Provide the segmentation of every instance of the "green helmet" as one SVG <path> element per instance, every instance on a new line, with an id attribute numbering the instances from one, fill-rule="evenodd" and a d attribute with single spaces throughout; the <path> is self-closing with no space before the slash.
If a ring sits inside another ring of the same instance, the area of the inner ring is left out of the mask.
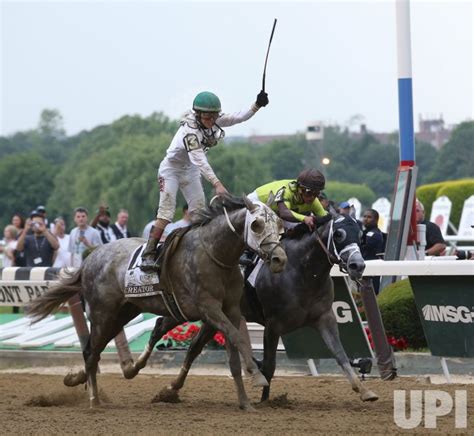
<path id="1" fill-rule="evenodd" d="M 221 112 L 221 104 L 219 98 L 214 94 L 210 92 L 205 91 L 200 93 L 194 98 L 193 105 L 193 110 L 197 111 L 208 112 Z"/>

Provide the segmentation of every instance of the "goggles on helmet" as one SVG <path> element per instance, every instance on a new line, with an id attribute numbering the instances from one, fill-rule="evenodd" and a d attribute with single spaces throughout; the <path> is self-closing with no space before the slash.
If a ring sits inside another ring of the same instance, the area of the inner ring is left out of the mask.
<path id="1" fill-rule="evenodd" d="M 199 112 L 200 119 L 216 121 L 219 117 L 220 113 L 218 112 Z"/>
<path id="2" fill-rule="evenodd" d="M 309 195 L 316 197 L 319 195 L 320 191 L 321 190 L 316 190 L 305 186 L 300 184 L 299 186 L 301 190 L 302 194 Z"/>

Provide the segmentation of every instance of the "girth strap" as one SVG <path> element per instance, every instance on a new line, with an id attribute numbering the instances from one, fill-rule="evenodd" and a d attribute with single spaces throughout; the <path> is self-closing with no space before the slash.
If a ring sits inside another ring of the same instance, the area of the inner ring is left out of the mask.
<path id="1" fill-rule="evenodd" d="M 165 241 L 165 242 L 160 254 L 161 268 L 160 281 L 159 286 L 162 291 L 161 293 L 164 303 L 171 315 L 176 321 L 181 322 L 188 321 L 188 320 L 181 309 L 179 305 L 173 288 L 172 281 L 169 276 L 168 271 L 168 267 L 171 261 L 171 259 L 175 253 L 183 236 L 192 228 L 189 226 L 177 229 L 170 234 Z"/>

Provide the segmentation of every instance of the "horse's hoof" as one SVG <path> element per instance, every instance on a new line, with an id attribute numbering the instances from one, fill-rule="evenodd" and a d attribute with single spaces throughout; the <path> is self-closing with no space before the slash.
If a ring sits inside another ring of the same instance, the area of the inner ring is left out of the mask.
<path id="1" fill-rule="evenodd" d="M 151 402 L 154 403 L 162 402 L 169 403 L 177 403 L 181 402 L 180 398 L 179 397 L 179 391 L 169 387 L 165 387 L 167 388 L 164 388 L 153 398 Z"/>
<path id="2" fill-rule="evenodd" d="M 98 397 L 92 397 L 94 398 L 90 398 L 90 409 L 96 408 L 96 407 L 100 406 L 100 401 Z"/>
<path id="3" fill-rule="evenodd" d="M 253 386 L 258 387 L 265 387 L 269 386 L 268 382 L 264 375 L 259 371 L 257 373 L 252 376 L 252 382 Z"/>
<path id="4" fill-rule="evenodd" d="M 132 379 L 138 374 L 139 370 L 133 363 L 134 362 L 128 362 L 128 363 L 122 366 L 122 370 L 123 374 L 126 379 Z"/>
<path id="5" fill-rule="evenodd" d="M 364 392 L 362 392 L 360 397 L 362 401 L 374 401 L 378 400 L 379 397 L 373 392 L 369 390 L 368 390 Z"/>
<path id="6" fill-rule="evenodd" d="M 249 412 L 254 413 L 258 411 L 249 403 L 247 403 L 245 404 L 240 406 L 240 409 L 246 411 L 244 412 Z"/>
<path id="7" fill-rule="evenodd" d="M 64 385 L 70 387 L 74 387 L 84 383 L 87 381 L 87 377 L 86 372 L 82 370 L 78 373 L 69 373 L 64 377 L 63 382 Z"/>

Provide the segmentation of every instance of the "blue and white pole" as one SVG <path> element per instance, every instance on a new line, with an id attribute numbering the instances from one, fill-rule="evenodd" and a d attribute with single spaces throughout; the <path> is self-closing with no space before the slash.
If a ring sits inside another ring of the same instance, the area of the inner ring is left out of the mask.
<path id="1" fill-rule="evenodd" d="M 397 45 L 398 63 L 398 86 L 399 108 L 400 163 L 400 166 L 415 166 L 415 150 L 414 135 L 413 112 L 412 78 L 411 55 L 410 16 L 410 5 L 409 0 L 396 0 Z"/>

